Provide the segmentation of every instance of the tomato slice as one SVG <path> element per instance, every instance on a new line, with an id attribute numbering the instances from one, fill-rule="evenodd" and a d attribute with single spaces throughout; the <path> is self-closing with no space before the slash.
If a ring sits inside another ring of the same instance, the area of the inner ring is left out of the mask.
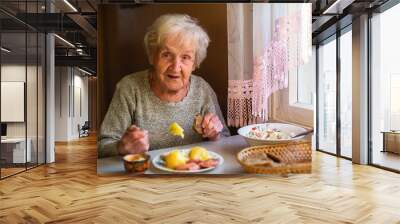
<path id="1" fill-rule="evenodd" d="M 199 164 L 201 168 L 205 168 L 216 167 L 218 164 L 220 162 L 216 159 L 209 159 L 204 161 L 203 161 Z"/>
<path id="2" fill-rule="evenodd" d="M 200 168 L 200 166 L 198 164 L 194 163 L 187 163 L 188 169 L 191 170 L 199 170 Z"/>
<path id="3" fill-rule="evenodd" d="M 174 169 L 179 170 L 199 170 L 200 168 L 201 167 L 197 164 L 192 162 L 188 162 L 188 163 L 178 166 Z"/>
<path id="4" fill-rule="evenodd" d="M 188 163 L 193 163 L 198 164 L 202 161 L 200 160 L 189 160 Z"/>

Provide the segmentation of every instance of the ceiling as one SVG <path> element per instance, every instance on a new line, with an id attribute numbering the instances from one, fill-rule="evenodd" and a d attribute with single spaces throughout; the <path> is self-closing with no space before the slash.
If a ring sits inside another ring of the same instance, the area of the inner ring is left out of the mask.
<path id="1" fill-rule="evenodd" d="M 30 1 L 12 0 L 0 0 L 1 41 L 3 47 L 13 50 L 9 53 L 2 52 L 2 60 L 17 63 L 27 58 L 28 62 L 37 60 L 37 51 L 44 49 L 44 44 L 40 43 L 38 45 L 37 40 L 44 40 L 37 37 L 38 33 L 45 32 L 53 32 L 58 35 L 55 39 L 55 43 L 56 65 L 77 66 L 96 74 L 96 57 L 97 33 L 96 29 L 97 23 L 97 6 L 98 4 L 96 0 L 35 0 Z M 70 44 L 66 43 L 63 39 L 68 41 Z M 26 29 L 28 33 L 25 38 Z"/>
<path id="2" fill-rule="evenodd" d="M 47 6 L 45 0 L 24 1 L 12 0 L 0 0 L 0 16 L 2 35 L 2 45 L 12 49 L 14 56 L 19 54 L 24 55 L 28 52 L 28 58 L 31 58 L 29 53 L 35 53 L 37 44 L 34 35 L 28 35 L 28 39 L 25 40 L 25 30 L 27 27 L 28 31 L 53 32 L 62 38 L 55 38 L 56 52 L 56 65 L 80 66 L 96 73 L 97 41 L 97 10 L 99 4 L 113 4 L 138 5 L 138 3 L 144 3 L 155 2 L 159 3 L 174 2 L 179 2 L 179 0 L 157 0 L 153 1 L 141 0 L 47 0 Z M 337 28 L 341 26 L 345 26 L 351 23 L 352 17 L 357 16 L 369 9 L 377 8 L 388 0 L 283 0 L 262 1 L 254 0 L 249 2 L 265 2 L 274 3 L 279 2 L 312 3 L 313 18 L 312 20 L 313 42 L 314 44 L 335 33 Z M 25 51 L 25 41 L 28 43 L 28 47 Z M 67 43 L 61 39 L 67 40 L 70 44 Z M 38 47 L 43 47 L 40 43 Z M 10 54 L 7 58 L 12 58 Z"/>
<path id="3" fill-rule="evenodd" d="M 313 38 L 313 44 L 316 44 L 331 36 L 336 33 L 336 31 L 344 28 L 352 23 L 353 18 L 358 16 L 369 11 L 373 11 L 374 10 L 388 1 L 389 0 L 318 0 L 313 3 L 313 22 L 312 26 Z"/>

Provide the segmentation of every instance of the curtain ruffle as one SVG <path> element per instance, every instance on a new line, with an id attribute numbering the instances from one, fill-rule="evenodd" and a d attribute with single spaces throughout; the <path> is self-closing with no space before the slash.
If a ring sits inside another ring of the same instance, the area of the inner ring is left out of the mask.
<path id="1" fill-rule="evenodd" d="M 280 15 L 272 18 L 273 24 L 270 31 L 260 28 L 252 28 L 258 32 L 271 32 L 272 34 L 269 41 L 261 45 L 265 46 L 260 55 L 253 55 L 253 70 L 249 80 L 249 74 L 241 73 L 243 79 L 237 79 L 237 70 L 233 79 L 230 73 L 230 78 L 228 88 L 228 126 L 240 127 L 250 124 L 264 122 L 268 120 L 269 98 L 274 92 L 288 87 L 289 71 L 298 67 L 307 62 L 311 56 L 311 9 L 308 4 L 298 4 L 297 10 L 289 10 L 285 8 L 280 8 L 279 13 L 274 13 L 274 8 L 269 9 L 273 12 L 267 16 Z M 240 46 L 250 46 L 257 41 L 266 41 L 264 40 L 259 40 L 252 38 L 242 38 Z M 243 58 L 248 55 L 235 55 L 231 59 L 239 58 Z M 236 12 L 230 12 L 231 17 L 236 19 L 230 23 L 237 22 L 238 18 L 231 15 Z M 238 23 L 246 26 L 253 26 L 253 24 L 247 24 L 243 21 Z M 253 16 L 253 20 L 246 21 L 253 21 L 259 17 Z M 254 42 L 251 44 L 247 43 L 249 40 Z M 237 67 L 236 65 L 228 65 Z M 255 45 L 260 46 L 260 44 Z"/>

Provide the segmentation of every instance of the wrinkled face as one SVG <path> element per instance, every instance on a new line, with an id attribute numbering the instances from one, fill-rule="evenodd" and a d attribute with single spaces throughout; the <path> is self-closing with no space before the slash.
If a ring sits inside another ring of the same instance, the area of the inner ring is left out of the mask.
<path id="1" fill-rule="evenodd" d="M 177 92 L 186 88 L 189 84 L 190 76 L 192 72 L 195 68 L 195 46 L 193 42 L 187 41 L 182 41 L 182 39 L 178 37 L 174 36 L 175 37 L 168 37 L 164 40 L 164 44 L 162 46 L 154 56 L 153 63 L 155 71 L 155 77 L 158 83 L 160 88 L 164 91 L 173 92 Z"/>

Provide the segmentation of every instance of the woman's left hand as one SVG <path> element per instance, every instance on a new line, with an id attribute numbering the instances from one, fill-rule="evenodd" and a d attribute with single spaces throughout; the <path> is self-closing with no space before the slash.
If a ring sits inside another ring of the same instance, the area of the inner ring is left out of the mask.
<path id="1" fill-rule="evenodd" d="M 214 114 L 210 112 L 208 112 L 204 117 L 201 125 L 203 129 L 203 133 L 202 137 L 207 138 L 208 138 L 211 140 L 216 140 L 218 139 L 223 128 L 222 122 L 220 120 L 217 115 Z"/>

